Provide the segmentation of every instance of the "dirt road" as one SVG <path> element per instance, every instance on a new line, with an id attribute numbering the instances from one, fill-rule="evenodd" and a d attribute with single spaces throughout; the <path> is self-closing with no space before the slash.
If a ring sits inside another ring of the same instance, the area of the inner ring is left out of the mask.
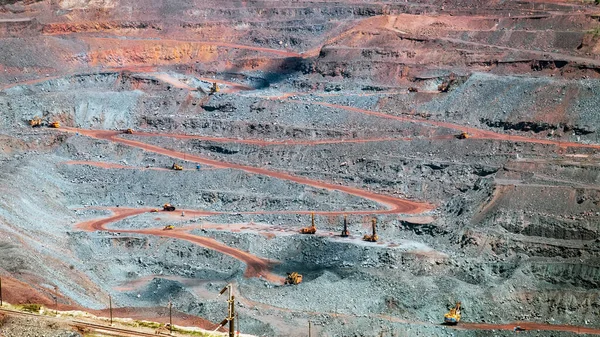
<path id="1" fill-rule="evenodd" d="M 586 144 L 543 139 L 527 138 L 529 137 L 502 134 L 491 131 L 465 126 L 458 124 L 446 122 L 424 119 L 413 118 L 404 116 L 397 116 L 375 111 L 348 106 L 323 102 L 311 102 L 295 100 L 288 101 L 304 104 L 314 104 L 339 109 L 390 119 L 406 122 L 410 122 L 436 126 L 448 128 L 466 132 L 470 134 L 471 138 L 478 139 L 503 140 L 515 142 L 520 142 L 553 145 L 560 147 L 585 148 L 600 149 L 600 145 L 596 144 Z"/>
<path id="2" fill-rule="evenodd" d="M 284 50 L 238 44 L 219 41 L 208 41 L 188 40 L 166 39 L 159 39 L 160 43 L 193 43 L 197 45 L 213 46 L 225 48 L 237 49 L 253 51 L 277 55 L 285 57 L 302 57 L 302 54 Z M 108 37 L 82 37 L 81 40 L 88 42 L 101 42 L 101 45 L 118 45 L 124 41 L 131 42 L 135 44 L 146 43 L 156 44 L 158 40 L 154 39 L 135 38 L 137 39 L 127 39 Z"/>
<path id="3" fill-rule="evenodd" d="M 388 207 L 388 210 L 376 212 L 378 213 L 394 214 L 401 213 L 421 213 L 434 209 L 433 205 L 426 203 L 407 200 L 350 187 L 315 180 L 286 173 L 274 171 L 267 169 L 215 160 L 171 150 L 129 139 L 118 137 L 119 133 L 114 131 L 96 130 L 88 130 L 73 128 L 61 128 L 61 130 L 79 133 L 88 137 L 116 142 L 142 149 L 146 151 L 162 154 L 171 157 L 221 168 L 228 168 L 242 170 L 250 173 L 268 176 L 318 188 L 339 191 L 374 201 Z"/>
<path id="4" fill-rule="evenodd" d="M 290 145 L 297 145 L 310 146 L 330 144 L 357 143 L 381 142 L 392 141 L 409 141 L 413 138 L 404 137 L 362 138 L 334 139 L 304 140 L 271 140 L 249 139 L 244 139 L 220 137 L 214 137 L 183 134 L 171 134 L 144 132 L 135 132 L 135 136 L 154 137 L 162 137 L 180 139 L 190 139 L 215 142 L 224 143 L 244 144 L 260 146 Z M 449 138 L 447 137 L 439 137 L 442 138 Z M 117 131 L 115 135 L 119 134 Z"/>
<path id="5" fill-rule="evenodd" d="M 556 331 L 572 332 L 580 334 L 587 334 L 600 335 L 600 329 L 567 325 L 556 325 L 531 322 L 514 322 L 516 323 L 502 324 L 476 323 L 462 323 L 452 328 L 463 330 L 510 330 L 512 331 L 518 326 L 526 330 Z"/>
<path id="6" fill-rule="evenodd" d="M 261 277 L 273 283 L 282 284 L 285 279 L 281 277 L 268 271 L 277 262 L 260 258 L 247 252 L 227 246 L 211 238 L 196 236 L 186 232 L 178 230 L 146 229 L 142 230 L 108 229 L 105 227 L 108 225 L 132 216 L 149 212 L 153 209 L 147 208 L 106 208 L 114 213 L 112 216 L 89 220 L 77 224 L 76 228 L 87 231 L 94 231 L 98 230 L 102 231 L 126 233 L 132 233 L 174 238 L 187 241 L 219 252 L 230 256 L 244 262 L 247 266 L 245 273 L 245 277 Z M 212 215 L 217 214 L 212 212 L 203 212 L 196 211 L 197 214 L 208 215 Z"/>

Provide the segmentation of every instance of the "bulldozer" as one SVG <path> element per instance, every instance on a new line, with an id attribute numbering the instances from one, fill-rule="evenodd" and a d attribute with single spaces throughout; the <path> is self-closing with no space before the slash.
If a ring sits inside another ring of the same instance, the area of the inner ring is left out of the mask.
<path id="1" fill-rule="evenodd" d="M 55 121 L 51 123 L 50 122 L 49 127 L 54 128 L 60 128 L 60 122 L 56 121 Z"/>
<path id="2" fill-rule="evenodd" d="M 456 303 L 455 307 L 451 308 L 449 312 L 444 315 L 444 323 L 448 325 L 454 325 L 458 324 L 461 318 L 461 302 L 456 302 Z"/>
<path id="3" fill-rule="evenodd" d="M 300 231 L 301 234 L 315 234 L 316 232 L 316 228 L 314 220 L 314 213 L 312 213 L 311 216 L 311 226 L 302 228 Z"/>
<path id="4" fill-rule="evenodd" d="M 170 167 L 174 170 L 183 170 L 183 166 L 181 165 L 175 164 L 177 163 L 173 163 L 172 167 Z"/>
<path id="5" fill-rule="evenodd" d="M 467 139 L 471 137 L 471 135 L 464 131 L 460 133 L 461 134 L 456 135 L 456 138 L 461 139 Z"/>
<path id="6" fill-rule="evenodd" d="M 175 206 L 174 206 L 169 203 L 165 203 L 163 206 L 163 211 L 175 211 Z"/>
<path id="7" fill-rule="evenodd" d="M 41 126 L 42 122 L 42 119 L 36 116 L 37 117 L 35 117 L 29 121 L 29 125 L 33 127 L 37 127 Z"/>
<path id="8" fill-rule="evenodd" d="M 349 236 L 349 232 L 347 226 L 347 218 L 345 214 L 344 216 L 344 227 L 341 234 L 341 237 L 347 237 Z"/>
<path id="9" fill-rule="evenodd" d="M 378 240 L 378 236 L 376 233 L 376 219 L 372 219 L 372 235 L 367 235 L 369 234 L 364 235 L 363 238 L 364 241 L 373 242 L 377 242 Z"/>
<path id="10" fill-rule="evenodd" d="M 168 225 L 164 227 L 163 230 L 172 230 L 174 229 L 174 225 Z"/>
<path id="11" fill-rule="evenodd" d="M 284 283 L 284 284 L 289 285 L 297 285 L 301 283 L 303 279 L 303 276 L 297 272 L 287 273 L 287 277 Z"/>
<path id="12" fill-rule="evenodd" d="M 133 134 L 133 130 L 130 128 L 127 129 L 123 132 L 126 134 Z"/>
<path id="13" fill-rule="evenodd" d="M 216 93 L 220 91 L 220 89 L 217 83 L 215 82 L 213 82 L 212 87 L 210 89 L 210 94 L 212 94 Z"/>

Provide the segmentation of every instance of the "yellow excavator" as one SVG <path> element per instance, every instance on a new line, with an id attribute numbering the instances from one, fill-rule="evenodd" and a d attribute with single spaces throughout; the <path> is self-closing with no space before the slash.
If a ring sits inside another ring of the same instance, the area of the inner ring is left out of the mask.
<path id="1" fill-rule="evenodd" d="M 297 272 L 287 273 L 287 277 L 284 283 L 284 284 L 288 285 L 296 285 L 301 283 L 303 279 L 303 276 Z"/>
<path id="2" fill-rule="evenodd" d="M 175 206 L 174 206 L 169 203 L 165 203 L 163 206 L 163 211 L 175 211 Z"/>
<path id="3" fill-rule="evenodd" d="M 127 129 L 123 132 L 126 134 L 133 134 L 133 130 L 130 128 Z"/>
<path id="4" fill-rule="evenodd" d="M 35 117 L 29 121 L 29 125 L 33 127 L 37 127 L 41 126 L 42 122 L 42 119 L 36 116 L 37 117 Z"/>
<path id="5" fill-rule="evenodd" d="M 363 238 L 364 241 L 373 242 L 377 242 L 378 240 L 378 236 L 376 233 L 376 219 L 372 219 L 372 235 L 367 235 L 369 234 L 364 235 Z"/>
<path id="6" fill-rule="evenodd" d="M 60 128 L 60 122 L 56 121 L 53 122 L 48 125 L 52 128 Z"/>
<path id="7" fill-rule="evenodd" d="M 164 227 L 163 230 L 172 230 L 174 229 L 174 225 L 168 225 Z"/>
<path id="8" fill-rule="evenodd" d="M 183 170 L 183 166 L 175 163 L 173 163 L 172 168 L 174 170 Z"/>
<path id="9" fill-rule="evenodd" d="M 314 213 L 312 213 L 311 216 L 312 219 L 310 227 L 305 227 L 300 230 L 300 233 L 303 234 L 315 234 L 316 232 L 316 228 L 314 220 Z"/>
<path id="10" fill-rule="evenodd" d="M 471 138 L 471 135 L 464 131 L 462 132 L 458 135 L 456 135 L 456 138 L 461 139 L 466 139 Z"/>
<path id="11" fill-rule="evenodd" d="M 456 302 L 456 303 L 455 307 L 451 308 L 449 312 L 444 315 L 444 323 L 448 325 L 454 325 L 458 324 L 461 318 L 461 302 Z"/>

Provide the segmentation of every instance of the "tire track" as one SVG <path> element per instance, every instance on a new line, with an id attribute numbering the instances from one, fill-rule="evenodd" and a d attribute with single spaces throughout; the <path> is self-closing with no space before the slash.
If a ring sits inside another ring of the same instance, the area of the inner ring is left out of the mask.
<path id="1" fill-rule="evenodd" d="M 129 139 L 118 137 L 119 133 L 114 131 L 98 130 L 88 130 L 73 128 L 60 128 L 63 130 L 71 132 L 76 132 L 89 137 L 99 139 L 120 143 L 147 151 L 156 153 L 179 159 L 206 165 L 210 165 L 219 168 L 227 168 L 240 170 L 255 174 L 262 175 L 293 182 L 309 186 L 330 190 L 335 190 L 370 200 L 386 206 L 388 210 L 375 211 L 375 213 L 384 214 L 391 214 L 408 213 L 412 214 L 425 212 L 434 209 L 433 205 L 426 203 L 407 200 L 364 190 L 352 187 L 334 184 L 294 175 L 262 168 L 210 159 L 196 155 L 192 155 Z M 372 210 L 367 212 L 374 213 Z"/>
<path id="2" fill-rule="evenodd" d="M 278 262 L 261 258 L 249 253 L 223 244 L 211 238 L 196 236 L 187 232 L 176 230 L 148 229 L 133 230 L 131 229 L 109 229 L 105 227 L 112 223 L 140 214 L 151 212 L 150 208 L 120 208 L 105 208 L 113 212 L 112 216 L 94 219 L 82 222 L 76 225 L 76 228 L 86 231 L 103 231 L 125 233 L 131 233 L 173 238 L 190 242 L 227 255 L 239 260 L 246 264 L 246 270 L 244 276 L 249 277 L 261 277 L 273 283 L 283 284 L 284 278 L 270 272 L 270 268 Z M 220 213 L 212 212 L 202 212 L 196 211 L 197 214 L 208 215 L 214 215 Z"/>

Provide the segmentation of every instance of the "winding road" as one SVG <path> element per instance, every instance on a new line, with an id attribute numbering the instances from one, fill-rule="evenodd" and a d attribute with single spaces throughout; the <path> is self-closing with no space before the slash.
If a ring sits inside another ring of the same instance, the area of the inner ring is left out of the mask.
<path id="1" fill-rule="evenodd" d="M 215 167 L 241 170 L 251 173 L 285 180 L 313 187 L 339 191 L 370 200 L 385 206 L 385 209 L 352 211 L 353 214 L 384 214 L 421 213 L 431 210 L 435 207 L 427 203 L 406 200 L 382 194 L 311 179 L 273 170 L 211 159 L 164 148 L 128 138 L 120 131 L 92 130 L 65 127 L 60 130 L 118 143 L 171 157 Z M 116 208 L 108 208 L 114 214 L 107 217 L 85 221 L 76 226 L 80 229 L 88 231 L 99 230 L 114 232 L 122 232 L 173 238 L 190 242 L 222 253 L 235 258 L 246 264 L 245 277 L 261 277 L 273 283 L 283 283 L 283 278 L 269 271 L 276 262 L 258 257 L 249 253 L 223 244 L 213 239 L 194 235 L 187 232 L 190 228 L 184 228 L 166 231 L 161 229 L 129 229 L 125 230 L 107 229 L 107 225 L 129 217 L 148 212 L 152 209 Z M 370 110 L 323 102 L 315 102 L 293 101 L 305 104 L 315 104 L 379 117 L 442 127 L 467 132 L 474 138 L 554 145 L 562 148 L 567 147 L 600 149 L 600 145 L 530 138 L 521 136 L 507 135 L 452 123 L 392 115 Z M 251 139 L 238 139 L 175 134 L 136 132 L 135 136 L 150 137 L 168 137 L 178 139 L 194 139 L 226 143 L 237 143 L 261 146 L 280 145 L 313 145 L 348 142 L 373 142 L 411 140 L 407 138 L 384 138 L 340 140 L 267 141 Z M 526 330 L 565 331 L 600 335 L 600 329 L 565 325 L 556 325 L 528 322 L 521 322 L 506 324 L 472 323 L 465 322 L 456 326 L 447 328 L 471 330 L 513 330 L 517 325 Z M 254 212 L 239 212 L 245 214 L 288 213 L 306 214 L 311 211 L 258 211 Z M 379 315 L 378 318 L 409 324 L 418 324 L 433 325 L 427 322 L 405 321 L 392 317 Z M 223 213 L 192 210 L 183 210 L 191 215 L 207 216 Z M 343 211 L 321 211 L 316 214 L 336 215 L 347 213 Z M 116 164 L 106 164 L 105 168 L 124 168 Z M 85 162 L 71 162 L 71 164 L 85 164 Z M 439 138 L 448 139 L 453 137 L 444 136 Z"/>
<path id="2" fill-rule="evenodd" d="M 319 105 L 374 116 L 388 119 L 392 119 L 404 122 L 410 122 L 442 127 L 466 132 L 470 134 L 473 139 L 502 140 L 516 142 L 533 143 L 551 145 L 560 147 L 583 148 L 600 149 L 600 144 L 585 144 L 581 143 L 531 138 L 523 136 L 511 135 L 504 134 L 472 127 L 468 127 L 458 124 L 447 122 L 425 119 L 421 119 L 404 116 L 400 116 L 392 115 L 376 111 L 337 104 L 323 102 L 295 100 L 290 99 L 287 101 L 298 103 Z"/>
<path id="3" fill-rule="evenodd" d="M 116 208 L 106 208 L 114 214 L 112 216 L 85 221 L 78 224 L 76 228 L 87 231 L 93 231 L 98 230 L 111 232 L 132 233 L 174 238 L 190 242 L 230 256 L 244 262 L 247 266 L 245 273 L 245 277 L 261 277 L 273 283 L 282 284 L 284 280 L 281 276 L 274 274 L 269 271 L 272 265 L 277 262 L 266 259 L 260 258 L 247 252 L 225 245 L 211 238 L 193 235 L 184 231 L 177 230 L 147 229 L 131 230 L 133 229 L 109 229 L 105 227 L 112 223 L 137 215 L 149 212 L 153 209 L 148 208 L 144 209 L 140 208 Z M 208 215 L 219 214 L 212 212 L 200 212 L 196 211 L 197 214 Z"/>
<path id="4" fill-rule="evenodd" d="M 434 209 L 433 205 L 421 202 L 407 200 L 373 192 L 367 191 L 352 187 L 334 184 L 294 175 L 262 168 L 210 159 L 196 155 L 192 155 L 129 139 L 120 137 L 120 132 L 101 130 L 89 130 L 73 128 L 60 128 L 63 130 L 84 135 L 93 138 L 106 140 L 127 145 L 147 151 L 156 153 L 179 159 L 220 168 L 226 168 L 242 170 L 254 174 L 262 175 L 293 182 L 317 188 L 321 188 L 331 190 L 335 190 L 374 201 L 387 207 L 387 210 L 379 211 L 366 211 L 369 213 L 389 214 L 408 213 L 412 214 L 425 212 Z"/>

